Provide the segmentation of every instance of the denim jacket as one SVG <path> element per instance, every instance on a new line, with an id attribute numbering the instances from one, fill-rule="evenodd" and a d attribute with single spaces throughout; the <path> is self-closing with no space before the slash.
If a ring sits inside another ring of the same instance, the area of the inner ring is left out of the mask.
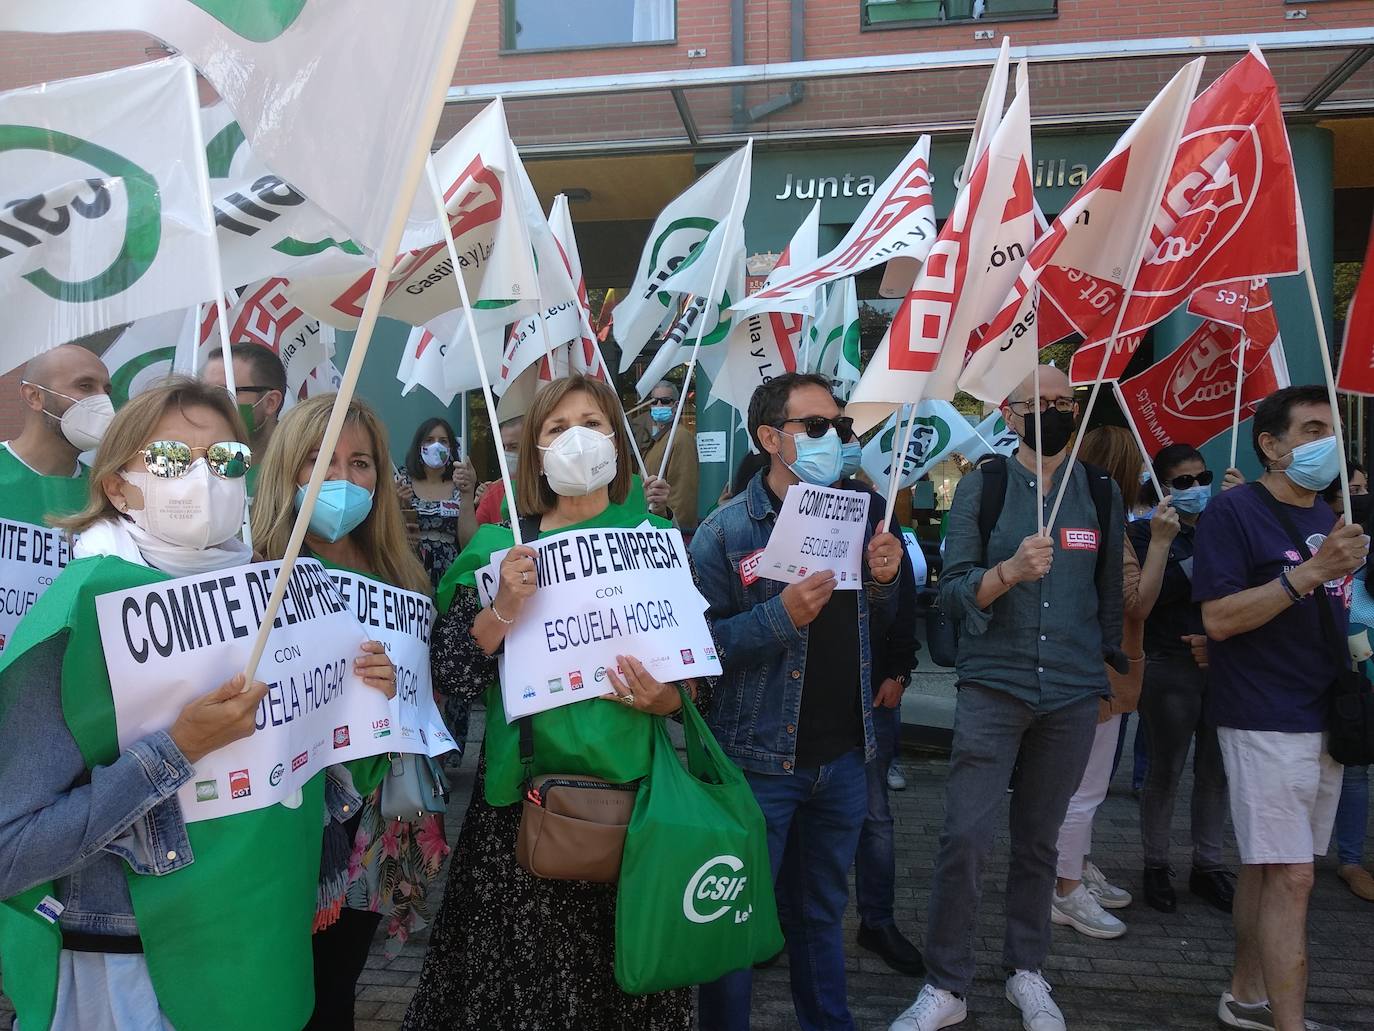
<path id="1" fill-rule="evenodd" d="M 760 577 L 747 584 L 740 570 L 741 562 L 766 546 L 777 517 L 763 483 L 766 469 L 753 477 L 746 490 L 709 515 L 700 525 L 691 542 L 691 556 L 698 587 L 708 603 L 707 614 L 723 669 L 705 716 L 722 749 L 744 770 L 768 774 L 792 774 L 808 644 L 808 628 L 796 629 L 780 598 L 785 583 Z M 885 585 L 867 578 L 859 594 L 858 619 L 862 705 L 866 761 L 876 755 L 872 713 L 872 658 L 870 622 L 881 637 L 894 616 L 900 577 Z M 867 490 L 861 483 L 844 481 L 845 488 Z M 865 539 L 872 536 L 872 518 Z"/>
<path id="2" fill-rule="evenodd" d="M 34 886 L 53 879 L 57 901 L 65 907 L 59 922 L 64 931 L 128 937 L 138 933 L 126 879 L 126 867 L 141 875 L 170 874 L 194 861 L 176 791 L 194 776 L 194 768 L 164 730 L 155 732 L 130 745 L 113 764 L 89 769 L 66 723 L 61 703 L 61 669 L 66 636 L 58 636 L 30 650 L 7 675 L 23 678 L 23 701 L 0 713 L 0 873 L 0 899 L 10 898 Z M 331 817 L 345 820 L 362 802 L 332 771 L 325 795 Z"/>

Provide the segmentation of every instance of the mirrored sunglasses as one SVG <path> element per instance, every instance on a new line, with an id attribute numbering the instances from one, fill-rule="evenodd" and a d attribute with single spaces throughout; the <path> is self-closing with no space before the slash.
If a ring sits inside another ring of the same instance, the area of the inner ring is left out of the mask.
<path id="1" fill-rule="evenodd" d="M 250 445 L 235 441 L 216 442 L 206 447 L 193 448 L 183 442 L 170 440 L 156 440 L 145 446 L 142 453 L 146 469 L 151 475 L 165 479 L 174 479 L 185 475 L 198 455 L 203 455 L 211 472 L 223 479 L 243 478 L 252 465 L 252 451 Z"/>

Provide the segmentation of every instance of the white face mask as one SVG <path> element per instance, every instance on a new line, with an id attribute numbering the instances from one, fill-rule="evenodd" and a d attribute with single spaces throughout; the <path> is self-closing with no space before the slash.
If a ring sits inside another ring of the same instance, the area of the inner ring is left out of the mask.
<path id="1" fill-rule="evenodd" d="M 508 470 L 513 475 L 515 474 L 518 462 L 519 454 L 518 450 L 508 450 L 504 452 Z"/>
<path id="2" fill-rule="evenodd" d="M 58 422 L 64 437 L 80 451 L 89 451 L 98 447 L 114 416 L 115 412 L 111 398 L 102 392 L 78 399 L 35 383 L 24 382 L 53 395 L 73 402 L 61 416 L 44 411 Z"/>
<path id="3" fill-rule="evenodd" d="M 570 428 L 559 435 L 549 446 L 539 448 L 543 455 L 543 471 L 551 489 L 560 496 L 575 497 L 584 496 L 610 483 L 615 477 L 617 469 L 617 457 L 613 438 L 590 428 L 578 425 Z"/>
<path id="4" fill-rule="evenodd" d="M 420 448 L 420 456 L 423 462 L 427 467 L 437 469 L 442 468 L 449 463 L 450 453 L 448 446 L 440 441 L 431 441 Z"/>
<path id="5" fill-rule="evenodd" d="M 140 510 L 130 509 L 127 513 L 137 526 L 152 536 L 177 547 L 199 550 L 221 544 L 236 535 L 242 527 L 246 492 L 245 477 L 222 478 L 212 473 L 203 458 L 194 461 L 182 477 L 162 478 L 143 471 L 120 473 L 124 479 L 141 490 L 145 506 Z"/>

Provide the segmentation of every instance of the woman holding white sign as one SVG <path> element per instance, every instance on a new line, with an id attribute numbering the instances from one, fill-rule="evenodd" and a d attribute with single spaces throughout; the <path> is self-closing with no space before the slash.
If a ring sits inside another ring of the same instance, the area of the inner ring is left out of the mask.
<path id="1" fill-rule="evenodd" d="M 310 926 L 318 869 L 323 777 L 304 787 L 304 804 L 293 809 L 278 805 L 188 825 L 177 795 L 206 755 L 253 734 L 266 683 L 245 684 L 241 673 L 168 717 L 169 726 L 120 748 L 113 700 L 122 685 L 110 683 L 96 608 L 97 596 L 185 575 L 214 572 L 249 562 L 249 549 L 237 539 L 252 454 L 240 415 L 225 390 L 177 376 L 136 396 L 115 416 L 95 458 L 87 506 L 61 525 L 81 534 L 76 557 L 20 625 L 0 665 L 0 899 L 0 965 L 25 1031 L 145 1031 L 149 1029 L 297 1031 L 310 1014 Z"/>
<path id="2" fill-rule="evenodd" d="M 441 816 L 389 821 L 382 816 L 380 780 L 386 768 L 372 759 L 347 764 L 364 799 L 362 806 L 325 826 L 314 940 L 316 1008 L 307 1030 L 336 1031 L 353 1027 L 355 988 L 379 922 L 388 918 L 388 947 L 398 950 L 409 934 L 428 923 L 427 894 L 448 852 Z M 306 551 L 328 568 L 341 569 L 427 597 L 431 594 L 429 575 L 407 542 L 399 501 L 393 490 L 376 490 L 389 453 L 385 427 L 365 401 L 353 399 L 306 536 Z M 335 399 L 333 394 L 316 396 L 295 406 L 282 421 L 263 458 L 252 515 L 254 541 L 265 559 L 279 559 L 284 553 Z"/>
<path id="3" fill-rule="evenodd" d="M 515 546 L 510 527 L 483 526 L 442 582 L 432 653 L 435 687 L 474 698 L 486 691 L 487 729 L 476 782 L 419 984 L 403 1026 L 409 1031 L 455 1028 L 615 1028 L 619 1031 L 685 1029 L 692 1025 L 691 992 L 680 990 L 635 997 L 621 992 L 613 977 L 615 884 L 536 878 L 515 860 L 524 778 L 516 725 L 507 725 L 497 680 L 496 654 L 537 589 L 536 553 L 530 546 Z M 536 397 L 524 423 L 516 490 L 525 539 L 592 527 L 639 527 L 647 518 L 641 509 L 627 507 L 633 454 L 610 386 L 575 375 L 546 385 Z M 680 707 L 679 687 L 655 680 L 637 659 L 625 655 L 618 660 L 624 677 L 612 669 L 585 672 L 603 687 L 588 690 L 588 700 L 530 716 L 533 744 L 532 775 L 554 772 L 590 775 L 618 785 L 637 781 L 649 772 L 654 715 L 668 715 Z M 474 578 L 495 553 L 508 548 L 490 606 L 481 608 Z"/>

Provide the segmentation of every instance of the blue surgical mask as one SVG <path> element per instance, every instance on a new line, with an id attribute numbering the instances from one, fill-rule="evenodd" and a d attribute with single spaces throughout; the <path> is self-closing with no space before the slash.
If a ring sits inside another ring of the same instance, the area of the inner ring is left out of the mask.
<path id="1" fill-rule="evenodd" d="M 856 440 L 843 443 L 841 451 L 842 459 L 840 478 L 849 478 L 855 475 L 860 469 L 862 457 L 862 445 Z"/>
<path id="2" fill-rule="evenodd" d="M 1210 500 L 1211 492 L 1209 486 L 1196 485 L 1190 488 L 1175 491 L 1172 495 L 1172 505 L 1181 514 L 1195 515 L 1201 513 Z"/>
<path id="3" fill-rule="evenodd" d="M 842 446 L 838 433 L 832 426 L 821 438 L 813 438 L 803 434 L 793 435 L 798 459 L 788 467 L 803 481 L 817 486 L 828 486 L 836 482 L 841 476 L 843 463 Z"/>
<path id="4" fill-rule="evenodd" d="M 671 422 L 674 410 L 671 406 L 652 406 L 650 409 L 650 416 L 653 422 L 660 424 L 665 424 Z"/>
<path id="5" fill-rule="evenodd" d="M 315 536 L 331 542 L 336 542 L 347 535 L 367 518 L 372 508 L 373 494 L 348 480 L 328 480 L 323 483 L 309 522 L 309 532 Z M 298 488 L 295 503 L 298 512 L 304 501 L 307 488 L 303 485 Z"/>
<path id="6" fill-rule="evenodd" d="M 1290 464 L 1282 470 L 1287 477 L 1298 486 L 1311 491 L 1323 491 L 1339 476 L 1341 459 L 1335 435 L 1330 435 L 1298 446 L 1292 451 Z"/>

